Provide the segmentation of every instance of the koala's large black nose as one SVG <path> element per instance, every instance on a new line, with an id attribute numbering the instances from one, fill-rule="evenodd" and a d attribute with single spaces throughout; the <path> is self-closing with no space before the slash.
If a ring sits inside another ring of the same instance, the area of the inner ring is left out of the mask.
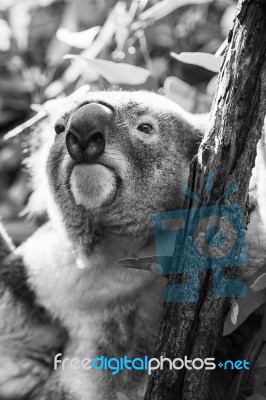
<path id="1" fill-rule="evenodd" d="M 99 104 L 93 103 L 82 106 L 75 111 L 71 119 L 69 128 L 66 137 L 66 145 L 68 152 L 73 160 L 78 161 L 94 162 L 104 152 L 106 140 L 105 135 L 107 127 L 110 122 L 111 114 L 111 109 Z"/>

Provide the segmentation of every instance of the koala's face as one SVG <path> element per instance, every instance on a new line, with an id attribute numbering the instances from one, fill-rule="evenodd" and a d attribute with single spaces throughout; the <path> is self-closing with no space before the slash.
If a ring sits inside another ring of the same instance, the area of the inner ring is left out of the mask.
<path id="1" fill-rule="evenodd" d="M 151 234 L 152 225 L 151 219 L 154 212 L 177 209 L 181 204 L 181 186 L 186 182 L 188 162 L 196 148 L 195 143 L 200 140 L 195 136 L 192 128 L 186 118 L 175 104 L 161 96 L 147 92 L 100 92 L 93 93 L 73 110 L 60 118 L 55 125 L 56 136 L 50 152 L 47 166 L 50 183 L 54 199 L 60 209 L 64 223 L 72 240 L 90 248 L 105 234 L 109 234 L 147 239 Z"/>

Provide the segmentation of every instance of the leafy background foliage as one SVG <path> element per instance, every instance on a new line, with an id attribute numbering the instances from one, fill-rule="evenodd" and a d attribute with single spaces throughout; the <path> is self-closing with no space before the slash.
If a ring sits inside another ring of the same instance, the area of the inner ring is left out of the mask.
<path id="1" fill-rule="evenodd" d="M 236 0 L 38 0 L 1 0 L 0 7 L 0 211 L 9 232 L 16 244 L 22 243 L 36 228 L 38 221 L 29 221 L 25 209 L 31 190 L 24 161 L 28 153 L 27 146 L 23 140 L 23 133 L 49 115 L 49 100 L 58 101 L 87 84 L 90 91 L 108 89 L 144 89 L 157 91 L 164 94 L 190 112 L 209 112 L 215 90 L 227 34 L 232 24 L 236 8 Z M 254 400 L 266 399 L 266 350 L 264 345 L 266 338 L 266 322 L 263 313 L 265 303 L 266 267 L 249 281 L 249 297 L 231 300 L 231 308 L 225 320 L 224 334 L 217 346 L 216 356 L 221 360 L 246 358 L 253 364 L 251 373 L 236 373 L 232 371 L 215 370 L 212 381 L 211 400 L 249 399 Z M 4 140 L 4 135 L 11 130 L 10 140 Z M 118 398 L 126 400 L 124 393 L 117 393 Z"/>

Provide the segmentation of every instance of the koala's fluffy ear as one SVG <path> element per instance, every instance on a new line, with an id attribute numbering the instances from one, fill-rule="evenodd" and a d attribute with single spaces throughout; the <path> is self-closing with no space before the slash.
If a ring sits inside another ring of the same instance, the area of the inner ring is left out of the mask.
<path id="1" fill-rule="evenodd" d="M 194 136 L 196 144 L 197 150 L 196 148 L 196 152 L 193 153 L 193 156 L 197 153 L 199 145 L 201 141 L 208 126 L 209 118 L 209 113 L 205 113 L 201 114 L 191 114 L 192 121 L 192 125 L 196 131 Z M 193 151 L 195 150 L 194 148 Z"/>
<path id="2" fill-rule="evenodd" d="M 195 129 L 201 133 L 202 136 L 207 128 L 209 120 L 209 113 L 203 113 L 201 114 L 190 114 L 191 118 L 191 122 Z"/>
<path id="3" fill-rule="evenodd" d="M 189 161 L 197 154 L 199 145 L 206 130 L 208 125 L 209 114 L 192 114 L 185 112 L 185 120 L 186 122 L 184 126 L 185 131 L 183 140 L 184 144 L 184 148 L 183 153 Z"/>

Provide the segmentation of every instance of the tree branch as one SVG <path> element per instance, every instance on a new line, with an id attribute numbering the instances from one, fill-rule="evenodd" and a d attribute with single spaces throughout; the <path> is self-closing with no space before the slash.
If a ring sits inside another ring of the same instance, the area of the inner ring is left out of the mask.
<path id="1" fill-rule="evenodd" d="M 209 127 L 200 146 L 198 154 L 192 163 L 188 183 L 189 189 L 202 199 L 202 207 L 225 204 L 239 204 L 246 207 L 249 183 L 256 156 L 256 147 L 261 135 L 266 108 L 266 43 L 265 39 L 266 27 L 266 1 L 239 0 L 237 13 L 233 28 L 229 34 L 227 48 L 211 113 Z M 192 268 L 188 268 L 190 249 L 186 244 L 189 237 L 185 237 L 180 262 L 180 249 L 177 242 L 173 260 L 173 267 L 184 265 L 182 271 L 193 274 L 198 274 L 198 282 L 199 298 L 198 302 L 177 302 L 165 303 L 163 319 L 161 325 L 154 357 L 184 358 L 186 356 L 191 359 L 213 357 L 215 344 L 221 329 L 226 303 L 226 297 L 217 298 L 213 297 L 213 274 L 211 270 L 199 270 L 196 262 Z M 164 368 L 164 370 L 156 370 L 151 377 L 144 400 L 203 400 L 208 398 L 210 371 L 204 369 L 188 371 L 184 368 L 180 370 L 171 370 Z M 211 173 L 213 177 L 213 184 L 210 201 L 205 183 L 206 173 Z M 238 184 L 238 190 L 221 202 L 220 197 L 233 184 Z M 169 277 L 169 286 L 185 281 L 183 276 L 176 274 Z M 194 199 L 185 198 L 185 208 L 194 208 L 200 206 Z M 231 269 L 226 268 L 225 276 L 231 278 Z"/>

